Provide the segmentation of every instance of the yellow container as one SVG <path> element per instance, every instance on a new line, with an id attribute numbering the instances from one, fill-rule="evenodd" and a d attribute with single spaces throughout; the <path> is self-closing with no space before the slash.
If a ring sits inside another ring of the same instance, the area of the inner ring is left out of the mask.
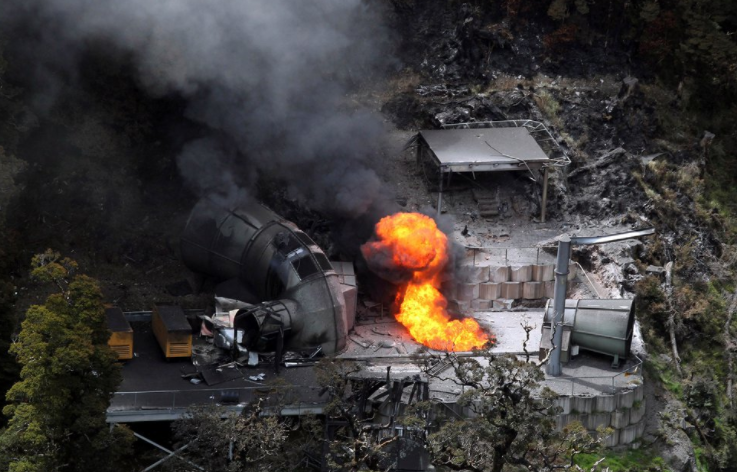
<path id="1" fill-rule="evenodd" d="M 192 349 L 192 330 L 181 307 L 175 306 L 155 306 L 152 313 L 152 327 L 156 338 L 166 358 L 191 357 Z"/>
<path id="2" fill-rule="evenodd" d="M 133 358 L 133 330 L 124 315 L 121 309 L 117 307 L 110 307 L 105 310 L 107 325 L 111 335 L 107 343 L 117 355 L 119 360 L 129 360 Z"/>

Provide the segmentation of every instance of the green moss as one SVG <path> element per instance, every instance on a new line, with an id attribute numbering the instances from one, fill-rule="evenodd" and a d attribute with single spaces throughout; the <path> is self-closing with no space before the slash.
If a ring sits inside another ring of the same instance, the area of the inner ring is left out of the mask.
<path id="1" fill-rule="evenodd" d="M 611 472 L 652 471 L 664 472 L 672 470 L 666 466 L 665 462 L 662 458 L 647 451 L 638 449 L 639 450 L 631 450 L 621 453 L 617 453 L 609 451 L 606 453 L 604 461 L 599 466 L 599 470 L 606 468 Z M 581 454 L 576 457 L 575 463 L 585 470 L 590 470 L 593 466 L 602 456 L 594 454 Z"/>
<path id="2" fill-rule="evenodd" d="M 683 395 L 683 389 L 681 381 L 677 375 L 673 370 L 672 366 L 653 357 L 645 362 L 645 367 L 653 378 L 659 379 L 663 387 L 675 395 L 679 400 Z"/>

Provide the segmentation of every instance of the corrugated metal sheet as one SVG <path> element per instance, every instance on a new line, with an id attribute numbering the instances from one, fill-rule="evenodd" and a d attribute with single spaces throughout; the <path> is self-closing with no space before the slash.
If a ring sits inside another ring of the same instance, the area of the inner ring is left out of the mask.
<path id="1" fill-rule="evenodd" d="M 524 169 L 528 166 L 537 166 L 549 162 L 549 158 L 531 135 L 527 127 L 513 128 L 454 129 L 432 130 L 424 130 L 419 133 L 431 150 L 442 168 L 460 172 L 472 170 L 486 171 Z"/>

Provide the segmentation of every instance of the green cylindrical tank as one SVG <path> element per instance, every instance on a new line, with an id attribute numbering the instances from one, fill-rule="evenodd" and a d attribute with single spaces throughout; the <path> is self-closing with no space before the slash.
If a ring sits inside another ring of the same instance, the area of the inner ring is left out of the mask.
<path id="1" fill-rule="evenodd" d="M 582 349 L 626 359 L 629 355 L 632 339 L 635 315 L 634 299 L 588 299 L 586 300 L 566 300 L 563 321 L 563 326 L 571 330 L 570 345 L 578 345 Z M 549 327 L 554 316 L 553 300 L 548 300 L 545 310 L 544 325 Z"/>

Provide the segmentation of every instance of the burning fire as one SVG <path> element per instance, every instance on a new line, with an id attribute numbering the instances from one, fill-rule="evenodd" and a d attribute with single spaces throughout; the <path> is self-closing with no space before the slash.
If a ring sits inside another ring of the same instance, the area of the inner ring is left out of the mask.
<path id="1" fill-rule="evenodd" d="M 362 247 L 363 256 L 371 263 L 383 258 L 390 258 L 389 265 L 411 273 L 411 278 L 397 295 L 399 310 L 395 315 L 396 319 L 406 327 L 414 339 L 433 349 L 451 351 L 466 351 L 483 346 L 490 339 L 474 319 L 452 320 L 446 309 L 447 301 L 439 290 L 441 282 L 441 273 L 448 261 L 448 239 L 437 227 L 433 219 L 419 213 L 398 213 L 382 219 L 376 226 L 375 230 L 379 240 L 366 243 Z"/>

